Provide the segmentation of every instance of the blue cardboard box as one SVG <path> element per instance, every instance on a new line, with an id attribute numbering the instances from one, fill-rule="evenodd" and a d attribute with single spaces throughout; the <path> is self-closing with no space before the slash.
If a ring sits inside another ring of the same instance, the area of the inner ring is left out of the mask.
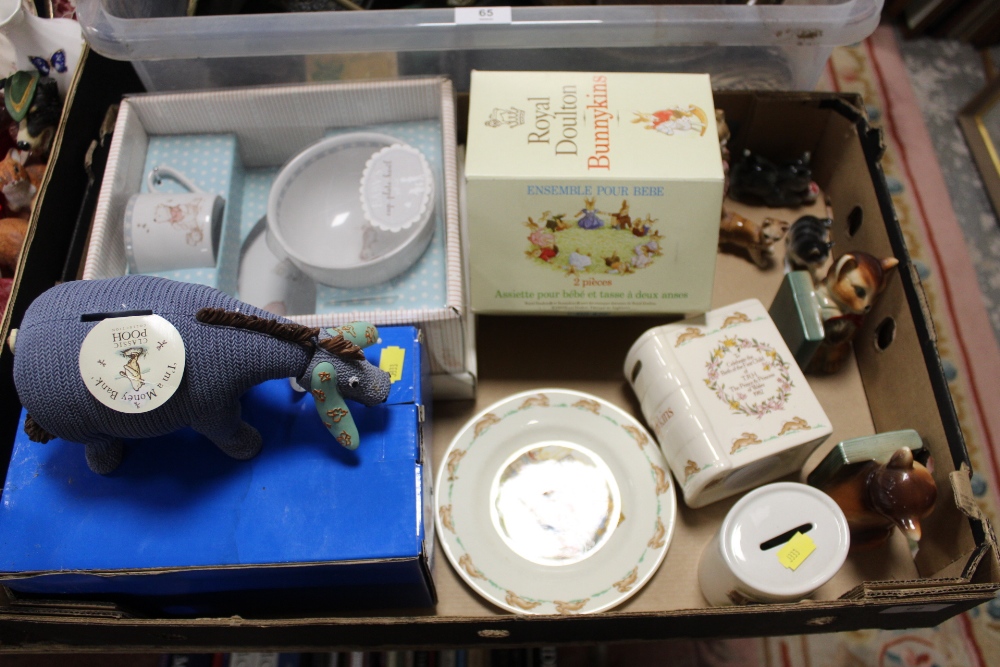
<path id="1" fill-rule="evenodd" d="M 430 460 L 423 455 L 427 381 L 418 331 L 410 326 L 382 328 L 382 340 L 365 351 L 374 364 L 388 359 L 398 367 L 388 402 L 370 409 L 352 403 L 362 445 L 353 452 L 338 446 L 317 418 L 313 401 L 282 379 L 258 385 L 243 396 L 243 418 L 262 432 L 265 446 L 257 457 L 245 463 L 231 459 L 190 428 L 164 437 L 127 443 L 125 461 L 112 475 L 101 477 L 86 467 L 82 445 L 55 440 L 43 445 L 29 441 L 19 428 L 0 507 L 0 581 L 17 596 L 113 602 L 141 613 L 176 615 L 270 614 L 285 611 L 431 607 L 436 601 L 430 571 Z"/>

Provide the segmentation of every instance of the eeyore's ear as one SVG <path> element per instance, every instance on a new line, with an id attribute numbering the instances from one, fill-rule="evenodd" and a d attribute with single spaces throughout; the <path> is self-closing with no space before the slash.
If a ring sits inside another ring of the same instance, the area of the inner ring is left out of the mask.
<path id="1" fill-rule="evenodd" d="M 376 327 L 368 322 L 359 321 L 355 321 L 336 327 L 327 329 L 327 332 L 333 337 L 341 336 L 362 349 L 378 341 L 379 337 L 378 331 Z"/>
<path id="2" fill-rule="evenodd" d="M 342 396 L 337 389 L 337 373 L 333 364 L 329 362 L 321 362 L 313 368 L 311 380 L 311 390 L 319 416 L 328 430 L 340 444 L 351 450 L 357 449 L 359 442 L 359 435 L 357 427 Z"/>

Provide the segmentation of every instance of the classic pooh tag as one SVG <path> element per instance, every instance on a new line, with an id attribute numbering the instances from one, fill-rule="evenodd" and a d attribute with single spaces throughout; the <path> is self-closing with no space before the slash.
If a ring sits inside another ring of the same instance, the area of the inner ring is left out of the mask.
<path id="1" fill-rule="evenodd" d="M 122 317 L 109 317 L 96 323 L 82 343 L 79 356 L 79 365 L 81 376 L 90 393 L 106 406 L 123 413 L 142 413 L 151 411 L 163 405 L 176 391 L 184 374 L 185 360 L 185 348 L 179 332 L 169 321 L 157 315 L 134 315 Z"/>

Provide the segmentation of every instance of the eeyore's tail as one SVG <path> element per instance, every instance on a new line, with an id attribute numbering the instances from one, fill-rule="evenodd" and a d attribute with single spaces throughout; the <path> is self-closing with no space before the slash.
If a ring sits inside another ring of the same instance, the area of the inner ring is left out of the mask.
<path id="1" fill-rule="evenodd" d="M 31 441 L 44 444 L 57 437 L 45 431 L 28 413 L 25 420 L 24 429 L 25 433 Z"/>

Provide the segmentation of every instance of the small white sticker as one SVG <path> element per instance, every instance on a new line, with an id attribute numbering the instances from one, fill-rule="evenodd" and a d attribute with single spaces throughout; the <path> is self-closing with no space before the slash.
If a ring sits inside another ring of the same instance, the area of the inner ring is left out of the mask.
<path id="1" fill-rule="evenodd" d="M 407 145 L 395 144 L 378 151 L 368 161 L 363 172 L 360 192 L 362 208 L 368 221 L 376 227 L 391 232 L 398 232 L 426 219 L 430 215 L 433 196 L 433 179 L 429 165 L 421 152 Z"/>
<path id="2" fill-rule="evenodd" d="M 169 321 L 157 315 L 133 315 L 124 317 L 110 317 L 98 322 L 88 334 L 82 343 L 79 356 L 80 375 L 88 389 L 102 404 L 119 412 L 135 414 L 152 411 L 165 403 L 179 387 L 185 368 L 185 348 L 179 332 Z"/>
<path id="3" fill-rule="evenodd" d="M 506 7 L 459 7 L 455 8 L 455 24 L 508 24 L 512 23 L 512 8 L 508 6 Z"/>

